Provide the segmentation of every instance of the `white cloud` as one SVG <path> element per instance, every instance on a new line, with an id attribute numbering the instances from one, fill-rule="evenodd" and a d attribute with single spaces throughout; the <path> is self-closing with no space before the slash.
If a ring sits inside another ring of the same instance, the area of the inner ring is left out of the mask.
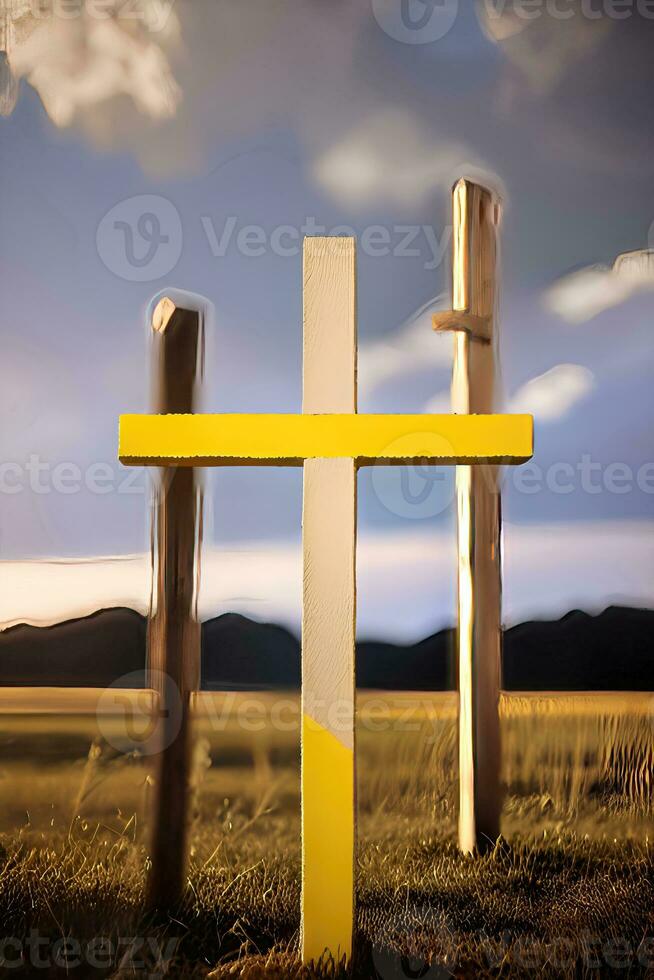
<path id="1" fill-rule="evenodd" d="M 44 626 L 67 619 L 87 615 L 102 608 L 112 608 L 124 605 L 145 613 L 148 607 L 150 587 L 149 564 L 143 556 L 66 560 L 0 561 L 0 628 L 7 628 L 18 623 Z"/>
<path id="2" fill-rule="evenodd" d="M 515 393 L 510 403 L 509 410 L 513 413 L 533 414 L 538 421 L 547 422 L 559 420 L 569 413 L 578 403 L 588 396 L 595 386 L 594 374 L 584 366 L 572 364 L 559 364 L 541 375 L 530 380 Z"/>
<path id="3" fill-rule="evenodd" d="M 0 0 L 0 51 L 8 49 L 14 74 L 26 78 L 38 89 L 48 112 L 59 126 L 74 125 L 99 150 L 131 151 L 147 173 L 160 177 L 205 172 L 213 143 L 257 131 L 271 117 L 287 119 L 312 155 L 331 142 L 335 130 L 342 133 L 344 112 L 350 119 L 367 111 L 367 107 L 380 97 L 375 79 L 359 77 L 357 53 L 360 30 L 369 23 L 370 14 L 360 4 L 322 5 L 309 0 L 253 0 L 241 4 L 226 0 L 89 0 L 82 8 L 100 9 L 100 16 L 48 16 L 52 7 L 76 7 L 60 0 Z M 0 111 L 10 112 L 17 91 L 10 75 L 4 71 L 0 54 Z M 105 22 L 104 11 L 117 9 L 123 13 Z"/>
<path id="4" fill-rule="evenodd" d="M 358 364 L 358 379 L 360 395 L 367 395 L 389 381 L 426 369 L 446 367 L 451 364 L 453 347 L 451 336 L 435 333 L 431 325 L 432 314 L 442 304 L 443 295 L 439 294 L 430 300 L 398 328 L 378 339 L 361 343 L 359 347 Z"/>
<path id="5" fill-rule="evenodd" d="M 532 379 L 519 388 L 511 399 L 507 410 L 512 413 L 521 414 L 533 414 L 538 422 L 556 421 L 566 415 L 595 388 L 595 378 L 592 372 L 583 366 L 572 364 L 561 364 Z M 446 414 L 451 412 L 451 393 L 449 388 L 439 392 L 426 402 L 422 411 L 431 414 Z"/>
<path id="6" fill-rule="evenodd" d="M 641 292 L 654 290 L 654 250 L 647 249 L 624 253 L 617 257 L 612 268 L 604 266 L 593 266 L 565 276 L 549 288 L 544 295 L 544 303 L 549 310 L 568 322 L 575 325 L 586 321 L 606 310 L 617 306 Z"/>
<path id="7" fill-rule="evenodd" d="M 434 140 L 427 136 L 419 121 L 406 110 L 388 108 L 375 112 L 315 159 L 312 168 L 313 179 L 336 200 L 350 208 L 378 200 L 389 201 L 404 206 L 416 205 L 437 188 L 449 186 L 467 159 L 467 152 L 457 143 Z"/>
<path id="8" fill-rule="evenodd" d="M 139 17 L 121 17 L 122 2 L 110 0 L 111 11 L 103 2 L 101 16 L 82 5 L 74 17 L 62 16 L 47 5 L 35 15 L 33 6 L 18 0 L 12 0 L 0 45 L 6 49 L 9 66 L 15 78 L 25 77 L 38 92 L 51 119 L 59 126 L 69 126 L 78 112 L 89 109 L 120 95 L 128 96 L 142 113 L 156 119 L 169 117 L 175 113 L 181 94 L 171 70 L 165 50 L 177 37 L 178 21 L 169 4 L 148 0 L 139 6 Z"/>
<path id="9" fill-rule="evenodd" d="M 511 624 L 535 616 L 558 616 L 575 607 L 598 610 L 613 601 L 649 607 L 654 589 L 654 522 L 624 521 L 524 526 L 505 524 L 504 567 L 504 620 Z M 455 620 L 455 531 L 435 531 L 428 524 L 399 533 L 363 532 L 360 536 L 357 565 L 359 634 L 404 642 L 414 641 Z M 0 627 L 24 621 L 41 625 L 125 604 L 145 613 L 148 607 L 150 583 L 148 559 L 144 556 L 62 561 L 0 562 Z M 230 610 L 257 618 L 284 623 L 299 631 L 301 600 L 301 551 L 299 542 L 261 543 L 248 542 L 239 547 L 205 548 L 199 610 L 204 619 Z"/>

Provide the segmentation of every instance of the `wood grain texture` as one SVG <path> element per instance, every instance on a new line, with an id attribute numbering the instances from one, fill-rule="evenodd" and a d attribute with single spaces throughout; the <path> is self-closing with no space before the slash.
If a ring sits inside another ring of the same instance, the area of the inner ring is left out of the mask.
<path id="1" fill-rule="evenodd" d="M 352 413 L 357 411 L 357 336 L 356 313 L 356 247 L 354 238 L 336 237 L 313 237 L 304 239 L 303 263 L 303 412 L 309 414 L 334 413 Z"/>
<path id="2" fill-rule="evenodd" d="M 499 836 L 501 807 L 499 702 L 501 651 L 501 505 L 497 466 L 457 467 L 458 565 L 459 766 L 460 775 L 459 842 L 462 851 L 485 850 L 492 846 Z M 475 343 L 467 333 L 456 332 L 451 405 L 456 413 L 492 413 L 495 398 L 497 235 L 499 205 L 490 191 L 469 181 L 460 181 L 453 190 L 454 231 L 453 236 L 453 308 L 488 321 L 494 333 L 490 344 Z"/>
<path id="3" fill-rule="evenodd" d="M 302 954 L 304 962 L 318 959 L 327 949 L 338 959 L 351 956 L 354 907 L 355 775 L 354 736 L 355 662 L 356 465 L 350 458 L 309 459 L 304 463 L 303 526 L 302 704 L 303 720 L 302 755 Z M 354 238 L 308 238 L 304 244 L 304 365 L 303 412 L 308 413 L 356 413 L 356 275 Z"/>
<path id="4" fill-rule="evenodd" d="M 302 664 L 303 714 L 315 720 L 348 748 L 354 749 L 354 680 L 356 525 L 356 471 L 350 459 L 306 461 L 304 473 L 303 527 L 303 610 L 302 633 L 303 660 Z"/>
<path id="5" fill-rule="evenodd" d="M 160 748 L 154 759 L 156 773 L 150 849 L 151 864 L 146 901 L 150 909 L 166 910 L 179 901 L 185 885 L 191 744 L 191 694 L 199 688 L 201 635 L 195 609 L 199 555 L 200 500 L 199 473 L 195 468 L 171 468 L 158 473 L 155 495 L 153 549 L 153 606 L 148 624 L 147 665 L 149 686 L 158 689 L 161 700 Z M 152 329 L 156 412 L 194 412 L 203 345 L 201 312 L 177 306 L 171 299 L 163 298 L 153 312 Z"/>

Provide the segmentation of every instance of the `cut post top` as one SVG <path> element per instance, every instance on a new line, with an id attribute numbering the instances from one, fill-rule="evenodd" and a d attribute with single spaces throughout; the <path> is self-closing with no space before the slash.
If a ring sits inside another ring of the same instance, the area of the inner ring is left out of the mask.
<path id="1" fill-rule="evenodd" d="M 529 415 L 371 415 L 353 414 L 294 415 L 290 414 L 124 415 L 120 417 L 119 458 L 126 465 L 173 466 L 214 466 L 247 465 L 300 466 L 308 459 L 351 458 L 360 466 L 378 463 L 392 465 L 420 464 L 449 465 L 484 463 L 518 465 L 533 456 L 533 418 Z"/>

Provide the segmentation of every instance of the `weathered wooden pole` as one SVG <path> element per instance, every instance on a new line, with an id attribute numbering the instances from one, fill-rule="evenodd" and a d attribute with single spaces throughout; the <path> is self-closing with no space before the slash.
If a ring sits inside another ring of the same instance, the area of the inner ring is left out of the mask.
<path id="1" fill-rule="evenodd" d="M 307 458 L 304 463 L 303 522 L 304 575 L 302 633 L 302 956 L 305 964 L 330 952 L 336 961 L 351 958 L 354 911 L 355 819 L 355 758 L 354 754 L 355 676 L 356 463 L 353 458 Z M 308 414 L 357 413 L 356 378 L 357 347 L 355 239 L 341 237 L 305 238 L 303 279 L 304 347 L 303 412 Z"/>
<path id="2" fill-rule="evenodd" d="M 456 475 L 458 522 L 458 676 L 459 698 L 459 845 L 464 852 L 483 851 L 494 845 L 499 835 L 501 809 L 499 700 L 501 661 L 501 504 L 497 465 L 457 466 Z M 434 315 L 434 329 L 455 331 L 455 351 L 452 388 L 452 408 L 456 414 L 486 414 L 494 412 L 497 281 L 497 228 L 499 220 L 499 202 L 491 191 L 469 180 L 460 180 L 453 189 L 453 312 Z"/>
<path id="3" fill-rule="evenodd" d="M 153 522 L 153 598 L 147 646 L 148 685 L 159 691 L 160 719 L 157 734 L 160 741 L 155 759 L 156 771 L 151 847 L 151 868 L 148 885 L 147 904 L 150 909 L 166 910 L 182 896 L 186 873 L 186 865 L 191 747 L 191 694 L 200 687 L 200 627 L 195 611 L 199 570 L 201 535 L 201 498 L 198 469 L 190 465 L 158 470 L 156 481 Z M 195 412 L 203 359 L 203 309 L 186 307 L 165 296 L 155 306 L 152 317 L 154 411 L 162 415 Z"/>

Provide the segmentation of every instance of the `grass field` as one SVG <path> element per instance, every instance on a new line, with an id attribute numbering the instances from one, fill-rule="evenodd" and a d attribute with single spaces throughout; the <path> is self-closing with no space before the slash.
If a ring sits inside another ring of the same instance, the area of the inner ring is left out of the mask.
<path id="1" fill-rule="evenodd" d="M 358 701 L 358 902 L 356 975 L 374 978 L 516 976 L 642 976 L 654 968 L 654 764 L 652 696 L 647 695 L 505 696 L 502 703 L 503 767 L 506 790 L 502 841 L 486 858 L 466 859 L 456 851 L 456 699 L 451 695 L 364 695 Z M 295 959 L 299 914 L 299 761 L 298 706 L 296 695 L 204 695 L 198 700 L 189 888 L 183 904 L 165 921 L 145 921 L 140 911 L 146 870 L 147 814 L 152 785 L 147 763 L 121 718 L 79 695 L 43 696 L 39 712 L 25 713 L 21 695 L 2 694 L 0 722 L 0 918 L 6 938 L 6 975 L 19 975 L 10 963 L 20 957 L 34 975 L 108 976 L 169 970 L 170 975 L 266 977 L 314 976 L 300 969 Z"/>

